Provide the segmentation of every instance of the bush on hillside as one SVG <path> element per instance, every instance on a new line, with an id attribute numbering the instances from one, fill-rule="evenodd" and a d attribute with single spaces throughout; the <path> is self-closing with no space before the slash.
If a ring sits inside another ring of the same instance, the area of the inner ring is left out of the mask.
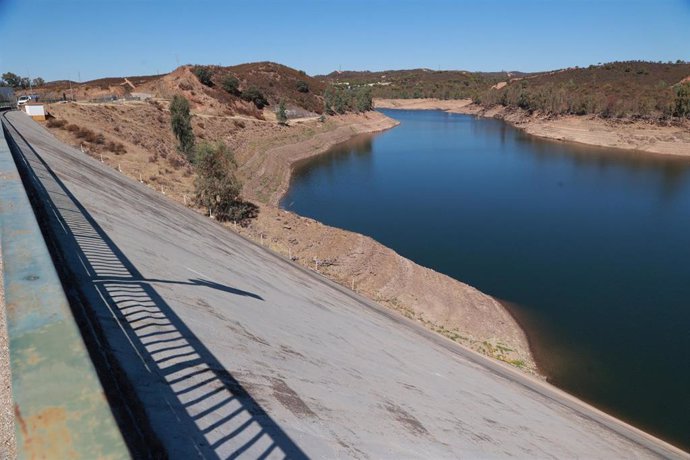
<path id="1" fill-rule="evenodd" d="M 194 149 L 195 139 L 191 124 L 191 119 L 190 108 L 188 100 L 182 96 L 175 95 L 170 105 L 171 121 L 172 130 L 178 142 L 178 150 L 185 155 L 191 163 L 194 159 Z"/>
<path id="2" fill-rule="evenodd" d="M 269 105 L 268 101 L 258 88 L 253 86 L 248 89 L 242 93 L 242 99 L 249 102 L 253 102 L 257 109 L 262 109 L 266 106 Z"/>
<path id="3" fill-rule="evenodd" d="M 296 89 L 300 92 L 304 93 L 308 93 L 309 91 L 309 87 L 307 83 L 301 80 L 299 80 L 296 85 Z"/>
<path id="4" fill-rule="evenodd" d="M 213 83 L 211 79 L 212 75 L 211 71 L 208 67 L 202 66 L 196 66 L 193 68 L 193 72 L 199 81 L 205 86 L 212 87 Z"/>
<path id="5" fill-rule="evenodd" d="M 674 111 L 674 115 L 678 117 L 686 117 L 690 118 L 690 83 L 685 83 L 676 87 L 675 92 Z"/>
<path id="6" fill-rule="evenodd" d="M 244 213 L 246 207 L 240 199 L 241 184 L 235 175 L 237 166 L 232 152 L 222 141 L 214 144 L 202 143 L 196 149 L 196 157 L 195 164 L 197 175 L 194 183 L 195 189 L 195 200 L 197 204 L 203 206 L 218 220 L 233 220 L 238 221 L 240 216 Z"/>
<path id="7" fill-rule="evenodd" d="M 281 101 L 279 105 L 278 111 L 276 113 L 276 117 L 279 125 L 286 126 L 287 124 L 288 118 L 286 109 L 285 105 L 283 101 Z"/>
<path id="8" fill-rule="evenodd" d="M 224 77 L 222 81 L 222 86 L 225 91 L 233 95 L 239 95 L 240 91 L 239 90 L 239 80 L 235 77 L 231 75 L 227 75 L 229 76 Z"/>

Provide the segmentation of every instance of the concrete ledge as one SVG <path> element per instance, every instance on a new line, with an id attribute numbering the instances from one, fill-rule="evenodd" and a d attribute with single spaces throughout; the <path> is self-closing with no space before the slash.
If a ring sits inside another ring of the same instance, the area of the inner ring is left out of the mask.
<path id="1" fill-rule="evenodd" d="M 0 234 L 3 250 L 4 280 L 8 322 L 13 393 L 15 408 L 18 458 L 129 458 L 129 452 L 115 420 L 69 305 L 32 208 L 8 144 L 17 149 L 3 121 L 3 136 L 0 140 Z"/>

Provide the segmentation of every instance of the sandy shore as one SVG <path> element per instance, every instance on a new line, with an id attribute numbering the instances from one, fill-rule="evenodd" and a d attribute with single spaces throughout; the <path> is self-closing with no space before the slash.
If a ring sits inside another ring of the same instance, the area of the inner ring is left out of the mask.
<path id="1" fill-rule="evenodd" d="M 487 109 L 472 103 L 469 99 L 457 100 L 414 99 L 378 99 L 374 101 L 377 108 L 415 109 L 416 110 L 442 110 L 454 113 L 470 114 L 487 117 L 500 118 L 531 135 L 551 139 L 614 148 L 677 156 L 690 156 L 690 123 L 686 122 L 677 126 L 666 126 L 638 121 L 601 119 L 591 116 L 569 116 L 551 117 L 536 115 L 529 116 L 525 111 L 499 107 Z"/>

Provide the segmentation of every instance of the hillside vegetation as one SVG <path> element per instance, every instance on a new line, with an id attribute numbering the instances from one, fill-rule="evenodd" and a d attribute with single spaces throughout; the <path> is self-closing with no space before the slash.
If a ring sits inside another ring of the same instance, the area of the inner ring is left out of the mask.
<path id="1" fill-rule="evenodd" d="M 319 77 L 325 82 L 336 85 L 357 86 L 371 86 L 372 96 L 376 98 L 427 98 L 450 99 L 462 99 L 475 97 L 497 83 L 513 78 L 527 75 L 520 73 L 498 72 L 435 71 L 428 69 L 412 69 L 377 72 L 359 71 L 334 72 L 328 75 Z"/>
<path id="2" fill-rule="evenodd" d="M 556 115 L 567 114 L 583 115 L 592 114 L 604 117 L 631 118 L 665 118 L 673 116 L 685 116 L 684 111 L 677 111 L 677 97 L 683 80 L 687 80 L 690 75 L 690 63 L 679 62 L 675 64 L 666 63 L 636 62 L 617 62 L 594 66 L 562 70 L 511 81 L 500 89 L 488 89 L 474 98 L 475 102 L 485 106 L 503 105 L 509 107 L 518 107 L 531 112 L 538 111 Z"/>
<path id="3" fill-rule="evenodd" d="M 335 72 L 318 78 L 335 85 L 351 87 L 370 86 L 373 97 L 385 99 L 431 98 L 442 99 L 472 99 L 475 103 L 485 107 L 501 106 L 554 115 L 595 115 L 607 118 L 639 118 L 657 120 L 672 117 L 688 117 L 690 112 L 690 64 L 680 60 L 675 63 L 661 63 L 638 61 L 608 63 L 584 68 L 572 68 L 540 73 L 498 72 L 491 73 L 455 71 L 436 71 L 422 69 L 376 72 Z"/>

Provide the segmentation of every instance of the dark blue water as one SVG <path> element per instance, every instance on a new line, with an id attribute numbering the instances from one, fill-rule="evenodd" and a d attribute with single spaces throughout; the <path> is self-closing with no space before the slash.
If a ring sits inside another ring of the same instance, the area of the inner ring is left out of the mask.
<path id="1" fill-rule="evenodd" d="M 470 284 L 511 304 L 511 309 L 526 330 L 538 362 L 550 382 L 642 428 L 687 449 L 690 445 L 690 160 L 547 141 L 523 134 L 503 122 L 441 112 L 384 110 L 385 114 L 401 121 L 400 126 L 382 134 L 358 137 L 299 167 L 282 206 L 327 224 L 367 234 L 412 260 Z"/>

